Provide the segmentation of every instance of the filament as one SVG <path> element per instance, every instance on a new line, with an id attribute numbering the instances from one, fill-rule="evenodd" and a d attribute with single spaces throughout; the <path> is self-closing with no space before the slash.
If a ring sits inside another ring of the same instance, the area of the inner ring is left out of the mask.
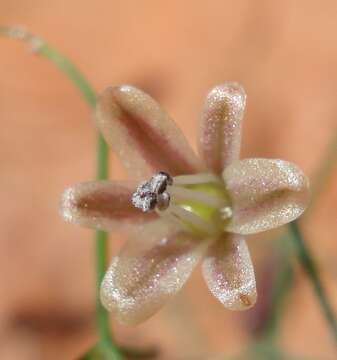
<path id="1" fill-rule="evenodd" d="M 218 177 L 212 174 L 208 173 L 200 173 L 202 174 L 188 175 L 184 175 L 176 176 L 172 179 L 175 185 L 188 185 L 204 183 L 212 183 L 210 182 L 220 183 L 221 181 Z"/>
<path id="2" fill-rule="evenodd" d="M 191 200 L 203 203 L 211 207 L 215 207 L 217 208 L 223 205 L 225 201 L 221 198 L 217 196 L 205 193 L 205 192 L 194 190 L 182 187 L 176 186 L 172 186 L 169 188 L 169 192 L 171 196 L 171 201 L 174 201 L 176 198 L 182 200 Z"/>
<path id="3" fill-rule="evenodd" d="M 193 228 L 203 231 L 209 234 L 214 233 L 215 229 L 212 223 L 210 223 L 206 221 L 200 217 L 196 215 L 191 211 L 180 206 L 171 204 L 167 210 L 164 212 L 168 214 L 168 215 L 172 215 L 176 218 L 177 218 L 182 222 L 186 224 L 184 225 L 191 226 L 191 224 Z"/>

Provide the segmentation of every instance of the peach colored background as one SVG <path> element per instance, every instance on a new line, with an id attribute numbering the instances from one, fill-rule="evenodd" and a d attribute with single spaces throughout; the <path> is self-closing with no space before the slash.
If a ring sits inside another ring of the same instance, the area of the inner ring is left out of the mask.
<path id="1" fill-rule="evenodd" d="M 318 167 L 324 150 L 337 126 L 337 3 L 333 0 L 236 1 L 158 0 L 130 1 L 75 1 L 1 0 L 0 5 L 0 24 L 20 24 L 39 34 L 72 59 L 99 90 L 110 84 L 131 83 L 141 87 L 158 99 L 177 121 L 192 143 L 196 135 L 196 124 L 205 94 L 210 87 L 226 80 L 237 80 L 243 84 L 248 94 L 248 104 L 244 125 L 243 156 L 279 157 L 296 162 L 311 176 Z M 0 161 L 1 165 L 0 226 L 0 359 L 5 360 L 74 359 L 95 341 L 93 288 L 94 284 L 92 232 L 62 222 L 57 211 L 59 195 L 67 185 L 94 177 L 95 135 L 90 112 L 72 85 L 52 64 L 31 54 L 26 47 L 16 41 L 0 38 Z M 212 355 L 237 353 L 248 343 L 247 316 L 228 312 L 209 294 L 198 270 L 181 295 L 148 322 L 136 328 L 114 325 L 118 338 L 122 343 L 159 344 L 162 350 L 161 359 L 205 359 Z M 329 360 L 336 359 L 335 348 L 308 282 L 297 266 L 296 285 L 288 300 L 282 323 L 280 342 L 288 352 Z M 316 256 L 321 275 L 335 309 L 337 311 L 336 220 L 337 178 L 335 172 L 331 177 L 304 228 L 309 243 Z M 253 258 L 258 268 L 263 266 L 270 253 L 269 235 L 250 241 Z M 113 176 L 122 177 L 120 165 L 112 158 Z M 121 236 L 111 238 L 112 253 L 120 246 Z"/>

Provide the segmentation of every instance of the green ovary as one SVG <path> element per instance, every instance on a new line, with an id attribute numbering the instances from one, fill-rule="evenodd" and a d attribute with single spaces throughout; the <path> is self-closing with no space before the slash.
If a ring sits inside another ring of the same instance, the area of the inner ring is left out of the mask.
<path id="1" fill-rule="evenodd" d="M 227 208 L 227 210 L 231 211 L 231 202 L 225 187 L 220 183 L 204 183 L 200 184 L 186 185 L 180 187 L 202 193 L 209 194 L 210 197 L 220 199 L 222 205 L 218 207 L 217 206 L 208 204 L 199 200 L 185 199 L 182 196 L 178 199 L 174 199 L 174 203 L 182 208 L 198 217 L 213 230 L 210 232 L 192 223 L 187 219 L 180 218 L 183 224 L 192 232 L 204 235 L 208 233 L 212 235 L 223 232 L 231 217 L 226 217 L 222 214 L 221 209 Z"/>

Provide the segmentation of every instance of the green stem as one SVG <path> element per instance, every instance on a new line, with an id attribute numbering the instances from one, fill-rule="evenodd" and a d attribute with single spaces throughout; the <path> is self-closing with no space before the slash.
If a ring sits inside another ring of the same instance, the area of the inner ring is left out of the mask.
<path id="1" fill-rule="evenodd" d="M 119 346 L 119 350 L 126 358 L 135 359 L 148 359 L 148 360 L 156 358 L 158 355 L 158 350 L 153 347 L 142 349 L 135 348 L 129 347 Z M 93 347 L 86 351 L 84 355 L 77 360 L 89 360 L 102 359 L 102 355 L 109 360 L 111 353 L 111 347 L 109 343 L 105 344 L 98 343 Z"/>
<path id="2" fill-rule="evenodd" d="M 20 28 L 0 26 L 0 34 L 10 37 L 22 40 L 30 44 L 35 52 L 51 61 L 70 79 L 80 92 L 86 102 L 93 111 L 95 109 L 96 101 L 96 96 L 94 91 L 89 83 L 80 71 L 76 68 L 74 64 L 57 50 L 47 44 L 38 37 Z M 109 325 L 108 314 L 101 304 L 100 300 L 99 291 L 100 285 L 106 268 L 107 258 L 107 233 L 100 231 L 96 231 L 95 237 L 96 241 L 96 310 L 97 324 L 100 341 L 104 346 L 109 345 L 110 351 L 108 357 L 109 359 L 118 360 L 122 360 L 122 355 L 117 345 L 113 342 Z M 108 148 L 102 136 L 98 133 L 97 146 L 97 159 L 96 180 L 102 180 L 107 179 L 108 175 Z"/>
<path id="3" fill-rule="evenodd" d="M 308 210 L 311 210 L 316 202 L 319 196 L 326 187 L 326 185 L 332 172 L 336 166 L 337 162 L 337 128 L 336 128 L 332 139 L 329 143 L 326 150 L 325 154 L 324 159 L 315 176 L 315 180 L 316 179 L 313 183 L 311 187 L 312 195 L 311 202 L 310 206 Z M 306 211 L 305 216 L 308 216 L 308 211 Z"/>
<path id="4" fill-rule="evenodd" d="M 290 253 L 290 249 L 288 245 L 292 242 L 298 258 L 313 287 L 332 334 L 337 343 L 337 322 L 332 308 L 329 302 L 323 287 L 312 256 L 305 242 L 302 234 L 298 226 L 298 222 L 296 221 L 288 225 L 288 231 L 276 240 L 276 244 L 283 253 L 284 260 L 284 264 L 289 264 L 291 266 L 289 261 Z M 276 277 L 271 305 L 271 309 L 265 327 L 265 336 L 270 338 L 272 342 L 275 338 L 275 333 L 277 329 L 281 313 L 284 307 L 284 300 L 286 295 L 290 289 L 291 285 L 287 280 L 289 268 L 284 265 Z M 310 207 L 306 212 L 304 218 L 308 216 L 308 210 L 312 209 L 324 187 L 327 182 L 330 175 L 336 165 L 337 151 L 337 129 L 332 139 L 329 144 L 323 161 L 315 177 L 312 187 L 312 197 Z M 271 334 L 267 333 L 271 330 Z"/>
<path id="5" fill-rule="evenodd" d="M 75 66 L 66 58 L 55 49 L 44 43 L 38 50 L 38 54 L 42 55 L 53 62 L 73 83 L 78 89 L 81 93 L 84 99 L 89 106 L 93 109 L 95 109 L 96 101 L 96 97 L 95 93 L 92 88 L 88 82 Z"/>
<path id="6" fill-rule="evenodd" d="M 133 348 L 127 347 L 120 347 L 119 349 L 126 357 L 134 359 L 140 359 L 138 358 L 147 359 L 153 359 L 157 357 L 158 355 L 158 351 L 156 348 L 140 349 Z"/>
<path id="7" fill-rule="evenodd" d="M 289 224 L 289 230 L 292 236 L 297 256 L 303 268 L 311 282 L 316 294 L 326 319 L 330 327 L 331 332 L 337 345 L 337 324 L 335 316 L 331 306 L 329 302 L 318 273 L 315 263 L 311 254 L 308 248 L 305 243 L 297 222 L 293 222 Z"/>
<path id="8" fill-rule="evenodd" d="M 288 248 L 290 246 L 285 246 L 284 240 L 281 247 L 279 240 L 274 247 L 274 258 L 279 266 L 280 267 L 277 272 L 273 277 L 273 284 L 271 301 L 268 316 L 264 325 L 263 338 L 271 343 L 274 342 L 278 334 L 278 327 L 280 320 L 281 314 L 281 310 L 283 309 L 285 297 L 291 286 L 293 282 L 293 271 L 289 257 L 289 253 Z"/>
<path id="9" fill-rule="evenodd" d="M 85 352 L 86 353 L 77 360 L 93 360 L 97 359 L 100 354 L 99 352 L 99 348 L 96 346 L 94 346 L 94 347 Z"/>
<path id="10" fill-rule="evenodd" d="M 121 359 L 122 356 L 117 346 L 112 340 L 112 337 L 109 325 L 109 321 L 107 312 L 100 302 L 100 285 L 106 270 L 107 260 L 107 243 L 108 237 L 106 232 L 99 230 L 95 232 L 96 244 L 96 311 L 98 332 L 101 343 L 106 347 L 111 348 L 112 352 L 112 359 Z M 98 180 L 103 180 L 108 178 L 108 147 L 103 137 L 99 133 L 97 141 L 96 178 Z"/>

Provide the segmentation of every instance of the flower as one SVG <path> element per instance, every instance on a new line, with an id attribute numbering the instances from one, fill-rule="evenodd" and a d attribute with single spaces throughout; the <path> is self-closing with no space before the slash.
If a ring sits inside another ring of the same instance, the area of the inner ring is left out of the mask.
<path id="1" fill-rule="evenodd" d="M 207 97 L 201 120 L 200 133 L 198 146 L 200 158 L 195 155 L 183 135 L 172 120 L 152 98 L 135 87 L 125 85 L 106 89 L 98 99 L 96 117 L 98 127 L 107 141 L 120 158 L 134 181 L 94 181 L 77 184 L 64 192 L 61 203 L 61 213 L 67 221 L 89 227 L 108 231 L 120 229 L 130 232 L 130 237 L 118 255 L 114 257 L 101 285 L 101 298 L 103 305 L 123 323 L 136 324 L 151 316 L 182 287 L 197 264 L 201 259 L 204 278 L 212 294 L 227 308 L 233 310 L 245 310 L 254 305 L 257 297 L 254 270 L 244 236 L 280 226 L 296 219 L 305 209 L 308 203 L 308 180 L 297 166 L 286 161 L 259 158 L 239 160 L 241 136 L 241 125 L 246 97 L 243 89 L 236 83 L 226 83 L 212 89 Z"/>

